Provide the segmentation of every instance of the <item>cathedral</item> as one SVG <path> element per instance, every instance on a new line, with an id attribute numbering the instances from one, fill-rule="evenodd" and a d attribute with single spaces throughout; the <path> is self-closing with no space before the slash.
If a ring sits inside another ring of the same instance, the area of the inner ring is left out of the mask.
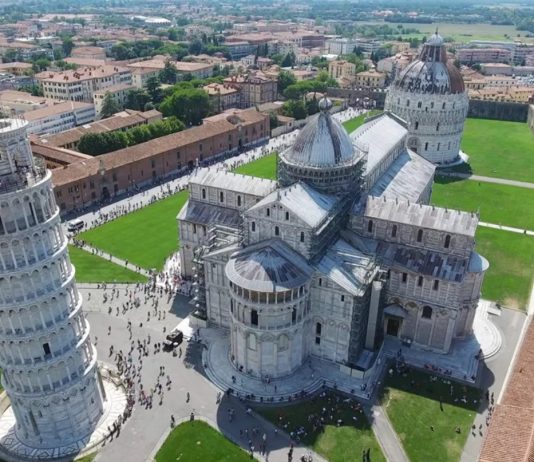
<path id="1" fill-rule="evenodd" d="M 250 177 L 214 168 L 197 169 L 189 183 L 189 200 L 177 217 L 180 236 L 182 273 L 195 282 L 195 305 L 210 327 L 226 329 L 229 333 L 231 361 L 236 369 L 253 377 L 279 378 L 294 372 L 312 356 L 350 367 L 359 367 L 363 358 L 377 351 L 385 337 L 395 337 L 408 344 L 446 355 L 455 340 L 471 335 L 482 282 L 489 263 L 475 251 L 475 234 L 479 218 L 477 214 L 429 206 L 435 169 L 431 162 L 410 148 L 410 124 L 389 112 L 370 118 L 351 135 L 330 115 L 331 102 L 325 98 L 320 101 L 320 110 L 300 132 L 293 145 L 278 155 L 278 181 Z"/>

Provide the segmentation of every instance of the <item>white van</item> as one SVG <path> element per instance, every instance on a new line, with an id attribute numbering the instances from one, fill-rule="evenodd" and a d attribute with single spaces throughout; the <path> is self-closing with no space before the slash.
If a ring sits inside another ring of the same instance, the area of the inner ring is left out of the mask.
<path id="1" fill-rule="evenodd" d="M 67 226 L 67 230 L 70 232 L 76 232 L 82 229 L 83 229 L 85 224 L 83 220 L 79 219 L 76 219 L 69 222 L 68 222 Z"/>

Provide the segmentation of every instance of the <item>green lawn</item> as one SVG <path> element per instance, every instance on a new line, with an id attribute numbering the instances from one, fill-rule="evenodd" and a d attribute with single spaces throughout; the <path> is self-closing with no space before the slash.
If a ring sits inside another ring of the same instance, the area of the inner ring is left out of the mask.
<path id="1" fill-rule="evenodd" d="M 466 121 L 464 135 L 462 141 L 462 149 L 469 157 L 470 170 L 477 175 L 495 177 L 521 181 L 534 182 L 534 138 L 526 123 L 468 118 Z M 464 165 L 451 169 L 460 172 L 466 171 Z"/>
<path id="2" fill-rule="evenodd" d="M 97 454 L 96 452 L 75 460 L 77 461 L 75 462 L 92 462 L 95 458 Z"/>
<path id="3" fill-rule="evenodd" d="M 178 249 L 178 236 L 176 216 L 187 200 L 188 194 L 186 190 L 178 193 L 135 212 L 128 214 L 108 223 L 80 234 L 78 238 L 86 241 L 93 246 L 147 269 L 155 268 L 161 270 L 166 258 Z"/>
<path id="4" fill-rule="evenodd" d="M 180 424 L 173 430 L 157 453 L 155 458 L 156 462 L 174 462 L 178 461 L 189 462 L 245 462 L 250 461 L 250 457 L 243 450 L 205 423 L 201 421 L 194 421 Z"/>
<path id="5" fill-rule="evenodd" d="M 69 250 L 70 259 L 76 270 L 76 281 L 84 283 L 119 282 L 119 283 L 132 282 L 146 282 L 147 278 L 139 273 L 135 272 L 99 257 L 92 254 L 86 251 L 70 245 Z"/>
<path id="6" fill-rule="evenodd" d="M 271 179 L 276 179 L 277 167 L 277 154 L 276 153 L 269 155 L 265 156 L 247 164 L 242 165 L 233 171 L 240 174 L 262 178 Z"/>
<path id="7" fill-rule="evenodd" d="M 453 383 L 453 393 L 451 397 L 451 386 L 440 378 L 433 382 L 430 375 L 417 371 L 411 371 L 403 375 L 395 373 L 386 377 L 384 390 L 381 398 L 382 404 L 411 462 L 427 462 L 431 461 L 448 462 L 458 462 L 467 438 L 478 407 L 480 392 L 473 388 L 465 387 L 457 383 Z M 460 401 L 464 396 L 467 400 L 467 405 Z M 441 398 L 443 410 L 439 409 Z M 456 427 L 460 427 L 460 433 L 456 432 Z"/>
<path id="8" fill-rule="evenodd" d="M 485 276 L 482 291 L 483 298 L 500 302 L 507 307 L 525 310 L 534 280 L 534 237 L 490 228 L 479 227 L 476 236 L 476 251 L 489 260 L 490 267 Z"/>
<path id="9" fill-rule="evenodd" d="M 480 211 L 481 221 L 525 229 L 534 230 L 534 189 L 530 189 L 505 185 L 467 180 L 460 181 L 451 177 L 437 176 L 433 186 L 432 203 L 438 206 L 470 211 Z M 530 208 L 525 204 L 531 204 Z"/>
<path id="10" fill-rule="evenodd" d="M 289 433 L 296 430 L 302 426 L 307 433 L 301 436 L 301 441 L 306 445 L 324 457 L 330 462 L 352 462 L 361 460 L 362 450 L 370 448 L 371 461 L 376 462 L 386 461 L 368 421 L 362 411 L 350 408 L 355 404 L 354 400 L 350 405 L 343 402 L 343 397 L 327 391 L 327 398 L 316 397 L 309 401 L 293 405 L 280 407 L 261 407 L 256 410 L 274 424 L 279 426 Z M 331 409 L 335 406 L 337 410 L 333 413 L 329 412 L 325 414 L 326 424 L 323 430 L 313 430 L 314 421 L 310 422 L 308 417 L 313 414 L 316 419 L 320 418 L 324 407 Z M 336 424 L 339 418 L 343 422 L 339 425 Z M 330 415 L 334 416 L 332 421 Z"/>
<path id="11" fill-rule="evenodd" d="M 372 110 L 368 112 L 354 118 L 348 120 L 343 123 L 343 125 L 349 134 L 350 133 L 351 133 L 363 124 L 366 118 L 376 115 L 382 112 L 383 111 L 376 110 Z"/>

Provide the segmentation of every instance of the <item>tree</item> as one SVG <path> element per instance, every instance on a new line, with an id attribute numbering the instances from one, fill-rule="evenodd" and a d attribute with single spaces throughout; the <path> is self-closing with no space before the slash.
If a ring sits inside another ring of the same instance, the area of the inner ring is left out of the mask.
<path id="1" fill-rule="evenodd" d="M 74 47 L 74 43 L 71 37 L 64 37 L 62 41 L 62 48 L 64 56 L 66 57 L 70 56 L 71 52 Z"/>
<path id="2" fill-rule="evenodd" d="M 157 77 L 154 76 L 147 79 L 145 86 L 148 94 L 154 103 L 158 103 L 160 100 L 161 93 L 160 86 L 160 82 Z"/>
<path id="3" fill-rule="evenodd" d="M 278 93 L 283 94 L 284 90 L 289 86 L 295 84 L 297 81 L 294 74 L 292 72 L 283 70 L 279 72 L 277 85 L 278 89 Z"/>
<path id="4" fill-rule="evenodd" d="M 188 49 L 190 54 L 195 55 L 197 55 L 201 53 L 203 49 L 203 44 L 199 39 L 195 39 L 191 41 L 191 42 Z"/>
<path id="5" fill-rule="evenodd" d="M 133 89 L 128 92 L 125 104 L 125 108 L 141 111 L 143 111 L 145 107 L 150 101 L 150 97 L 146 90 L 142 89 Z"/>
<path id="6" fill-rule="evenodd" d="M 118 150 L 128 146 L 128 137 L 125 132 L 115 131 L 116 132 L 94 133 L 85 133 L 80 139 L 78 146 L 78 150 L 83 153 L 91 155 L 98 155 Z"/>
<path id="7" fill-rule="evenodd" d="M 36 72 L 38 72 L 46 70 L 51 63 L 49 59 L 44 58 L 40 58 L 40 59 L 35 60 L 32 65 L 32 69 Z"/>
<path id="8" fill-rule="evenodd" d="M 117 102 L 111 93 L 107 92 L 105 95 L 102 103 L 102 107 L 100 113 L 100 118 L 105 118 L 110 117 L 120 111 L 121 109 Z"/>
<path id="9" fill-rule="evenodd" d="M 294 66 L 296 61 L 296 57 L 293 51 L 288 52 L 286 55 L 283 59 L 280 65 L 282 67 L 292 67 Z"/>
<path id="10" fill-rule="evenodd" d="M 44 96 L 43 89 L 38 85 L 29 85 L 25 86 L 18 87 L 18 91 L 26 92 L 31 94 L 33 96 Z"/>
<path id="11" fill-rule="evenodd" d="M 176 68 L 170 61 L 166 61 L 164 69 L 161 70 L 158 77 L 161 83 L 170 84 L 175 84 L 177 81 L 178 72 Z"/>
<path id="12" fill-rule="evenodd" d="M 167 32 L 167 36 L 169 40 L 173 41 L 177 41 L 179 38 L 178 34 L 178 30 L 174 28 L 170 28 Z"/>
<path id="13" fill-rule="evenodd" d="M 302 100 L 291 100 L 284 103 L 281 110 L 283 114 L 287 116 L 292 117 L 298 120 L 303 119 L 307 116 L 307 112 L 305 104 Z"/>
<path id="14" fill-rule="evenodd" d="M 160 106 L 160 111 L 166 116 L 174 116 L 184 122 L 187 126 L 200 124 L 203 118 L 207 116 L 210 110 L 209 96 L 206 92 L 200 89 L 178 89 L 171 95 L 164 99 Z"/>

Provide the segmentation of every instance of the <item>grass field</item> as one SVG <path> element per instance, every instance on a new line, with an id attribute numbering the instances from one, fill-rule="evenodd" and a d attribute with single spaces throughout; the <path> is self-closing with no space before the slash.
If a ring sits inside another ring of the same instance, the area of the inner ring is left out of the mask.
<path id="1" fill-rule="evenodd" d="M 135 212 L 128 214 L 108 223 L 80 234 L 78 238 L 86 241 L 92 245 L 111 254 L 147 269 L 155 268 L 161 270 L 166 258 L 178 249 L 178 237 L 176 216 L 187 200 L 188 194 L 186 190 L 178 193 Z"/>
<path id="2" fill-rule="evenodd" d="M 262 178 L 271 179 L 276 179 L 277 167 L 277 153 L 265 156 L 247 164 L 242 165 L 233 171 L 240 174 Z"/>
<path id="3" fill-rule="evenodd" d="M 529 229 L 534 230 L 534 189 L 530 189 L 492 183 L 480 182 L 472 180 L 459 181 L 449 177 L 441 177 L 437 176 L 433 186 L 432 203 L 439 206 L 463 210 L 468 212 L 480 210 L 481 221 L 515 227 L 522 229 Z M 531 208 L 525 205 L 532 204 Z"/>
<path id="4" fill-rule="evenodd" d="M 76 459 L 76 462 L 91 462 L 96 458 L 97 452 L 90 454 L 78 459 Z"/>
<path id="5" fill-rule="evenodd" d="M 482 291 L 483 298 L 503 303 L 507 307 L 525 310 L 534 280 L 534 237 L 490 228 L 479 227 L 476 236 L 476 251 L 489 260 L 490 267 L 485 276 Z"/>
<path id="6" fill-rule="evenodd" d="M 167 438 L 160 449 L 157 453 L 155 458 L 156 462 L 174 462 L 178 461 L 189 462 L 245 462 L 250 461 L 249 455 L 241 449 L 207 424 L 200 421 L 184 422 L 177 426 Z"/>
<path id="7" fill-rule="evenodd" d="M 422 33 L 418 34 L 411 34 L 408 36 L 420 38 L 427 37 L 435 32 L 437 26 L 441 36 L 446 37 L 450 37 L 459 42 L 468 42 L 472 40 L 488 40 L 511 41 L 517 38 L 517 34 L 521 35 L 521 39 L 527 42 L 533 42 L 534 39 L 525 37 L 526 32 L 516 30 L 514 25 L 473 24 L 459 23 L 438 23 L 426 24 L 404 23 L 387 23 L 367 22 L 364 24 L 386 24 L 391 27 L 395 27 L 399 24 L 407 28 L 417 29 Z"/>
<path id="8" fill-rule="evenodd" d="M 411 371 L 406 374 L 402 375 L 396 373 L 386 378 L 382 399 L 382 404 L 411 462 L 427 462 L 431 461 L 448 462 L 458 462 L 467 438 L 478 407 L 480 392 L 472 388 L 466 388 L 459 384 L 453 383 L 453 393 L 451 397 L 451 385 L 445 383 L 440 379 L 432 382 L 430 375 L 417 371 Z M 465 395 L 467 399 L 467 405 L 460 401 Z M 460 434 L 456 431 L 459 426 Z"/>
<path id="9" fill-rule="evenodd" d="M 376 440 L 373 432 L 363 412 L 356 410 L 352 410 L 348 404 L 343 403 L 342 398 L 330 393 L 328 395 L 334 404 L 330 404 L 323 398 L 314 398 L 313 400 L 293 405 L 281 407 L 267 407 L 256 410 L 275 425 L 287 425 L 286 431 L 291 432 L 302 426 L 307 433 L 301 437 L 301 442 L 308 446 L 331 462 L 352 462 L 361 460 L 362 450 L 370 448 L 371 461 L 376 462 L 386 461 Z M 329 420 L 330 411 L 326 417 L 326 424 L 323 430 L 314 430 L 313 423 L 308 420 L 309 415 L 321 416 L 323 407 L 330 409 L 334 406 L 338 408 L 333 420 Z M 340 418 L 342 422 L 338 427 L 335 423 Z M 335 403 L 337 397 L 340 402 Z"/>
<path id="10" fill-rule="evenodd" d="M 477 175 L 502 178 L 521 181 L 534 182 L 534 138 L 526 123 L 467 118 L 464 134 L 462 141 L 462 149 L 469 157 L 469 163 L 470 171 Z M 460 166 L 450 170 L 465 172 L 465 166 Z"/>
<path id="11" fill-rule="evenodd" d="M 130 282 L 134 283 L 139 282 L 146 282 L 147 278 L 139 273 L 135 272 L 99 257 L 92 254 L 86 251 L 73 246 L 69 246 L 69 253 L 71 261 L 75 268 L 76 272 L 76 281 L 83 283 L 117 282 L 120 283 Z"/>
<path id="12" fill-rule="evenodd" d="M 349 134 L 350 133 L 351 133 L 363 124 L 366 118 L 371 117 L 378 114 L 382 112 L 383 111 L 377 110 L 372 110 L 368 112 L 354 118 L 348 120 L 343 123 L 343 125 Z"/>

